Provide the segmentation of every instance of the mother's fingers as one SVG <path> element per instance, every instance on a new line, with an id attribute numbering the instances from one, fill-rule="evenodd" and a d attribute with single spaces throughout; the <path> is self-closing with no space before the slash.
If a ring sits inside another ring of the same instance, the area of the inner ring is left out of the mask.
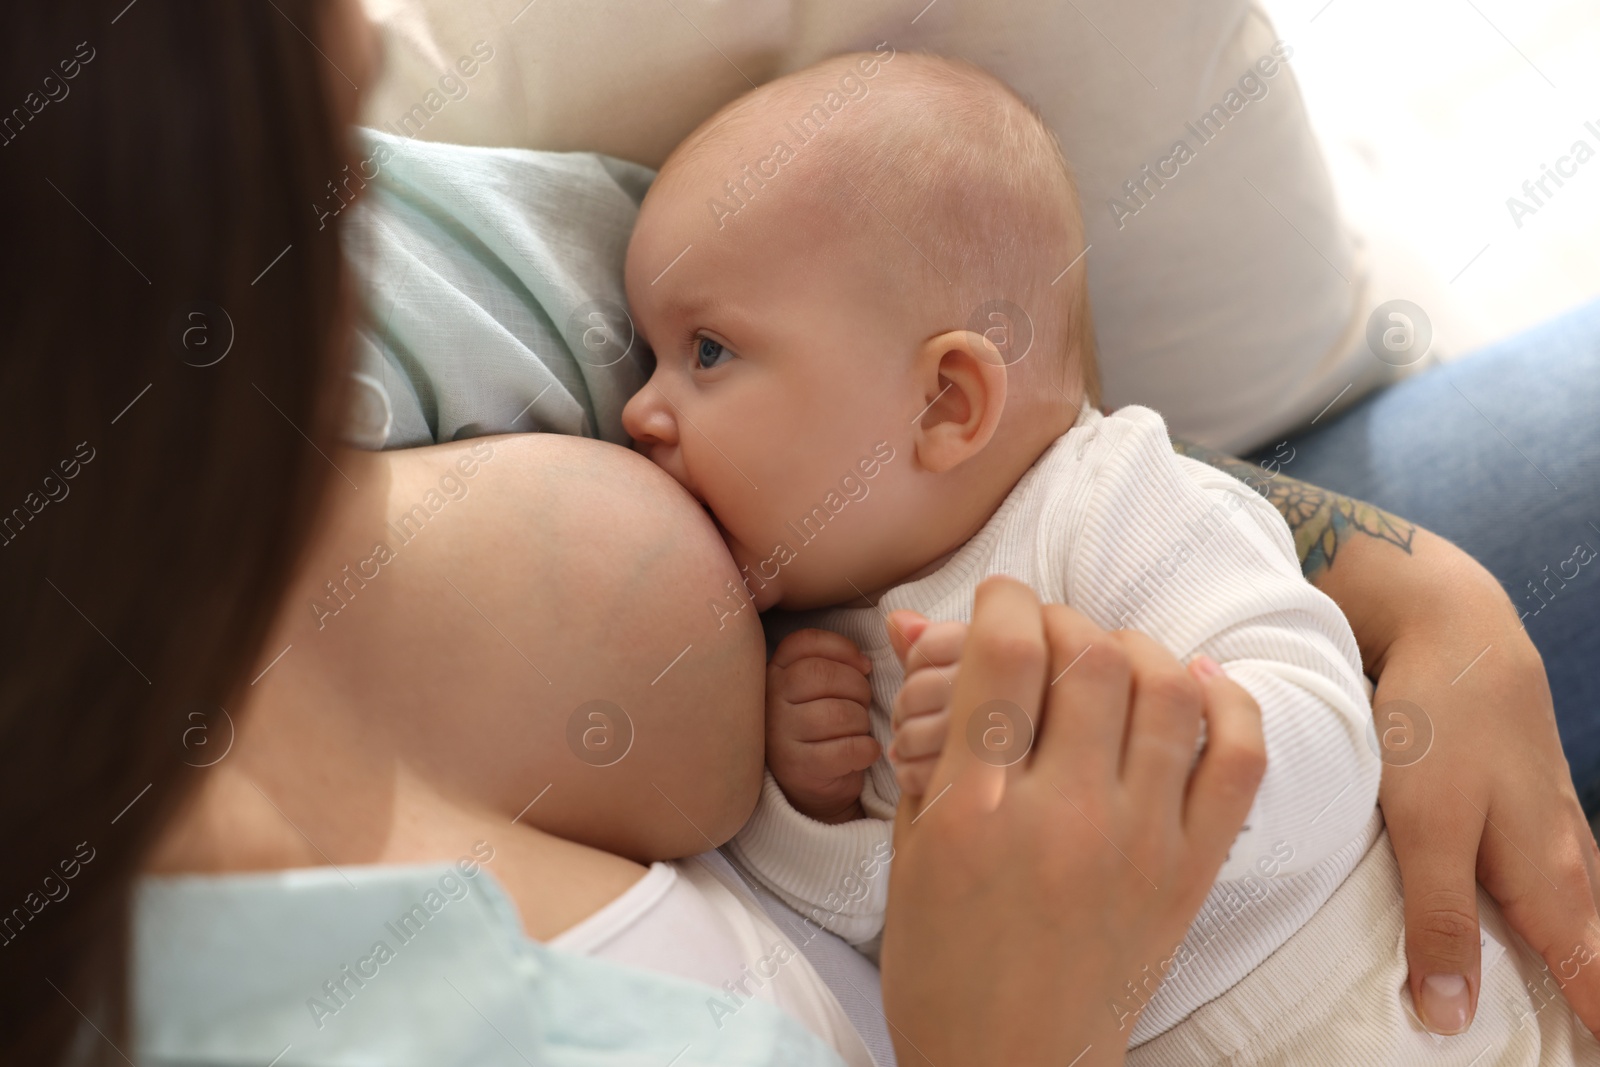
<path id="1" fill-rule="evenodd" d="M 1600 1033 L 1600 918 L 1596 912 L 1589 853 L 1594 843 L 1575 796 L 1567 797 L 1565 805 L 1571 813 L 1552 824 L 1517 819 L 1518 812 L 1506 811 L 1493 817 L 1480 845 L 1478 865 L 1485 888 L 1498 900 L 1508 922 L 1544 960 L 1573 1010 L 1592 1032 Z"/>
<path id="2" fill-rule="evenodd" d="M 1132 793 L 1158 801 L 1157 811 L 1170 812 L 1177 819 L 1193 761 L 1205 694 L 1199 682 L 1167 649 L 1138 631 L 1124 630 L 1110 634 L 1126 650 L 1131 671 L 1132 697 L 1122 769 L 1123 782 Z"/>
<path id="3" fill-rule="evenodd" d="M 1204 891 L 1212 882 L 1248 814 L 1267 764 L 1260 708 L 1245 689 L 1223 675 L 1217 664 L 1202 656 L 1189 664 L 1189 671 L 1200 683 L 1205 696 L 1206 745 L 1190 778 L 1183 816 L 1184 833 L 1192 846 L 1190 880 Z"/>
<path id="4" fill-rule="evenodd" d="M 1119 773 L 1128 714 L 1130 675 L 1128 658 L 1121 644 L 1076 610 L 1064 605 L 1046 605 L 1043 615 L 1050 656 L 1044 714 L 1035 718 L 1037 734 L 1033 763 L 1059 783 L 1068 781 L 1088 785 L 1114 781 Z"/>
<path id="5" fill-rule="evenodd" d="M 1589 878 L 1588 900 L 1581 906 L 1586 908 L 1591 902 L 1595 907 L 1595 912 L 1583 912 L 1588 930 L 1592 933 L 1600 934 L 1600 846 L 1580 807 L 1573 829 L 1579 840 Z M 1600 1037 L 1600 983 L 1591 973 L 1583 988 L 1567 990 L 1569 1002 L 1585 1024 L 1596 1037 Z M 1600 971 L 1600 956 L 1596 957 L 1590 971 Z"/>
<path id="6" fill-rule="evenodd" d="M 947 786 L 955 785 L 946 804 L 992 808 L 998 801 L 1003 784 L 1003 767 L 979 757 L 979 748 L 969 743 L 969 722 L 977 716 L 980 730 L 994 713 L 1013 719 L 1018 712 L 1037 723 L 1047 661 L 1039 598 L 1025 584 L 998 575 L 987 579 L 976 589 L 972 623 L 965 642 L 960 669 L 952 691 L 948 740 L 928 786 L 928 805 L 936 804 Z"/>
<path id="7" fill-rule="evenodd" d="M 1437 789 L 1396 788 L 1402 776 L 1410 776 L 1409 786 L 1416 786 L 1427 765 L 1402 768 L 1387 767 L 1382 796 L 1390 840 L 1399 866 L 1404 904 L 1405 947 L 1414 1006 L 1427 1029 L 1439 1034 L 1456 1034 L 1469 1027 L 1480 982 L 1480 949 L 1476 865 L 1479 842 L 1487 827 L 1465 798 L 1448 785 L 1449 796 L 1441 796 Z"/>

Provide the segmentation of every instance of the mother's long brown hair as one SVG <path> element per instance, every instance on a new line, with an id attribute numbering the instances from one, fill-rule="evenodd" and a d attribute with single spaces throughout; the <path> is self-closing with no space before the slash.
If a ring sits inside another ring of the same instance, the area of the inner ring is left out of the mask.
<path id="1" fill-rule="evenodd" d="M 125 973 L 130 885 L 154 840 L 213 752 L 197 744 L 208 729 L 219 747 L 228 725 L 221 715 L 275 651 L 260 647 L 282 589 L 307 536 L 331 468 L 323 458 L 341 402 L 344 305 L 336 224 L 322 228 L 317 207 L 349 157 L 325 86 L 337 74 L 313 44 L 327 18 L 316 0 L 33 0 L 8 7 L 0 34 L 0 386 L 7 421 L 0 484 L 0 1063 L 57 1065 L 74 1039 L 87 1041 L 72 1057 L 121 1062 L 126 1048 Z"/>

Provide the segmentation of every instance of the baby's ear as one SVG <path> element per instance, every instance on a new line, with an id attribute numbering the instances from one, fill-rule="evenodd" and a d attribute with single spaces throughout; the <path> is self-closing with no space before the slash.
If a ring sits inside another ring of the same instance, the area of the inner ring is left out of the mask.
<path id="1" fill-rule="evenodd" d="M 944 333 L 925 341 L 916 354 L 915 381 L 925 407 L 913 426 L 913 441 L 916 457 L 923 468 L 939 474 L 953 469 L 981 451 L 993 437 L 1006 403 L 1007 368 L 998 349 L 976 331 L 958 330 Z"/>

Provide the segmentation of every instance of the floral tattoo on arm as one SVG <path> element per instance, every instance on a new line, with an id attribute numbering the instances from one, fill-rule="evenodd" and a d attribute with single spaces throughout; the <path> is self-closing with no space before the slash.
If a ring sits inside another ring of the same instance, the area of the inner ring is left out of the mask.
<path id="1" fill-rule="evenodd" d="M 1294 449 L 1285 443 L 1278 445 L 1273 457 L 1259 466 L 1196 444 L 1173 441 L 1174 450 L 1230 474 L 1260 494 L 1282 514 L 1291 529 L 1304 576 L 1314 583 L 1333 563 L 1339 546 L 1359 534 L 1383 540 L 1410 554 L 1416 526 L 1373 505 L 1280 474 L 1283 465 L 1294 459 Z"/>

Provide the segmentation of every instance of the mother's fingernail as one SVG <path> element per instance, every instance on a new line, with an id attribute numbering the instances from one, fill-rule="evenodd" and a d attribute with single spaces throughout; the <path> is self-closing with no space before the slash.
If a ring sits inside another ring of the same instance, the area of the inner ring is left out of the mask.
<path id="1" fill-rule="evenodd" d="M 1452 974 L 1428 975 L 1421 984 L 1420 1014 L 1424 1023 L 1431 1032 L 1442 1035 L 1459 1034 L 1467 1028 L 1469 1021 L 1470 1000 L 1468 984 L 1464 976 Z"/>
<path id="2" fill-rule="evenodd" d="M 1192 658 L 1191 663 L 1200 674 L 1207 677 L 1215 677 L 1223 674 L 1221 667 L 1210 656 L 1200 655 Z"/>

